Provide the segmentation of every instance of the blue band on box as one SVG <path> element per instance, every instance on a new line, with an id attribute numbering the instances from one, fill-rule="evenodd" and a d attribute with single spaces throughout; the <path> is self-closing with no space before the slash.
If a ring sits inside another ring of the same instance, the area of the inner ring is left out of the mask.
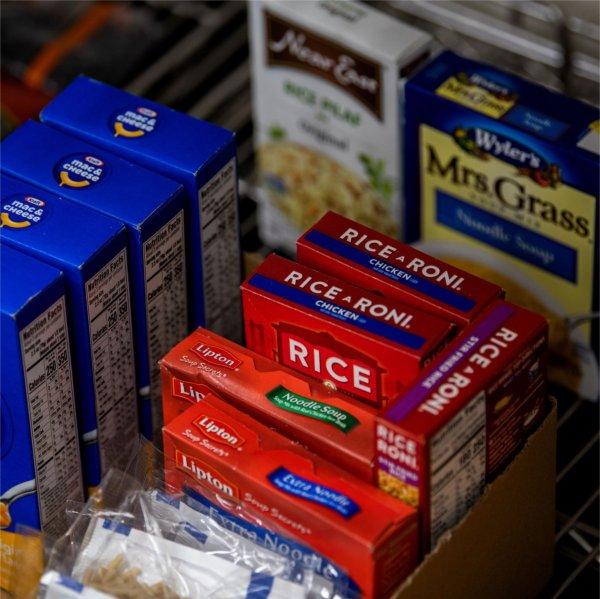
<path id="1" fill-rule="evenodd" d="M 269 481 L 282 492 L 313 502 L 328 508 L 336 512 L 346 519 L 351 518 L 361 510 L 360 506 L 350 498 L 336 490 L 299 476 L 295 474 L 283 467 L 280 467 L 268 475 Z"/>
<path id="2" fill-rule="evenodd" d="M 268 599 L 273 585 L 274 579 L 273 577 L 265 573 L 253 571 L 251 574 L 250 581 L 246 593 L 246 599 Z"/>
<path id="3" fill-rule="evenodd" d="M 319 313 L 326 315 L 357 327 L 371 333 L 413 349 L 419 349 L 424 345 L 425 339 L 418 335 L 401 330 L 387 324 L 364 316 L 343 306 L 339 306 L 345 314 L 335 313 L 320 305 L 321 303 L 331 305 L 329 302 L 300 290 L 292 288 L 282 283 L 268 278 L 263 275 L 257 274 L 250 279 L 249 284 L 264 291 L 280 297 Z"/>
<path id="4" fill-rule="evenodd" d="M 577 283 L 577 254 L 575 250 L 505 219 L 473 206 L 441 191 L 437 191 L 436 204 L 436 217 L 438 222 L 457 231 L 487 244 L 573 283 Z"/>
<path id="5" fill-rule="evenodd" d="M 333 252 L 351 261 L 376 273 L 384 276 L 408 288 L 428 296 L 438 301 L 463 312 L 469 312 L 475 305 L 475 301 L 448 289 L 433 284 L 429 281 L 412 273 L 406 271 L 399 267 L 395 267 L 387 262 L 346 244 L 319 231 L 313 230 L 307 234 L 306 240 L 322 248 Z M 392 267 L 390 269 L 384 266 Z"/>

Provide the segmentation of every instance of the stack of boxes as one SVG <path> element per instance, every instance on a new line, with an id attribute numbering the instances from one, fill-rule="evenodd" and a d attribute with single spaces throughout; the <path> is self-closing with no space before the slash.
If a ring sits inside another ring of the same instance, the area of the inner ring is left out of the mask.
<path id="1" fill-rule="evenodd" d="M 442 534 L 458 523 L 492 480 L 504 469 L 545 415 L 547 323 L 542 317 L 504 301 L 502 288 L 442 262 L 382 234 L 329 212 L 298 240 L 298 263 L 271 254 L 241 286 L 247 349 L 200 328 L 162 359 L 164 412 L 168 415 L 164 432 L 168 477 L 176 488 L 199 484 L 259 510 L 266 523 L 282 527 L 347 572 L 350 587 L 368 596 L 386 596 L 401 583 L 423 553 L 434 547 Z M 383 512 L 389 504 L 383 490 L 409 511 L 397 514 L 396 526 L 369 529 L 368 548 L 345 553 L 350 544 L 326 524 L 331 518 L 348 528 L 376 503 Z M 322 459 L 343 467 L 347 472 L 330 477 Z M 394 569 L 388 561 L 391 551 L 396 556 Z M 418 513 L 419 532 L 411 525 Z M 381 489 L 366 491 L 374 481 Z M 311 454 L 287 439 L 300 442 Z M 319 536 L 328 530 L 326 544 Z M 328 515 L 317 521 L 316 512 Z"/>
<path id="2" fill-rule="evenodd" d="M 160 391 L 157 362 L 189 329 L 184 234 L 184 191 L 181 185 L 59 131 L 29 120 L 4 142 L 2 168 L 7 172 L 84 207 L 85 213 L 94 210 L 124 224 L 127 232 L 128 267 L 130 278 L 137 381 L 136 392 L 140 399 L 140 423 L 142 433 L 150 439 L 154 429 L 160 431 L 162 420 L 160 416 Z M 87 237 L 87 229 L 98 229 L 102 224 L 82 217 L 80 224 L 65 222 L 65 228 Z M 10 239 L 21 239 L 21 231 L 6 231 Z M 31 228 L 31 235 L 35 238 L 40 225 Z M 60 200 L 45 200 L 49 206 Z M 83 176 L 86 172 L 94 173 L 90 179 Z"/>
<path id="3" fill-rule="evenodd" d="M 136 449 L 139 433 L 160 443 L 163 422 L 158 360 L 190 330 L 202 324 L 238 340 L 241 329 L 238 287 L 241 281 L 234 135 L 230 132 L 82 77 L 55 99 L 41 116 L 47 123 L 28 121 L 2 142 L 1 221 L 3 350 L 2 355 L 2 528 L 9 532 L 22 523 L 56 536 L 64 530 L 64 503 L 68 498 L 81 501 L 111 467 L 125 468 Z"/>

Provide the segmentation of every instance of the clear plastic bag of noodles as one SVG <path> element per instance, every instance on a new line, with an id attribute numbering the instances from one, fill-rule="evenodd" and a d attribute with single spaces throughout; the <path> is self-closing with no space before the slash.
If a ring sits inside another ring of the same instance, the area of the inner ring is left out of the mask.
<path id="1" fill-rule="evenodd" d="M 216 493 L 213 487 L 185 473 L 183 488 L 173 488 L 166 482 L 170 470 L 176 470 L 182 475 L 181 469 L 169 458 L 146 441 L 142 441 L 140 450 L 129 466 L 129 474 L 141 482 L 153 499 L 152 506 L 163 514 L 162 518 L 169 518 L 164 514 L 169 511 L 175 519 L 185 521 L 206 536 L 204 543 L 206 550 L 262 572 L 267 571 L 276 576 L 282 576 L 301 584 L 309 590 L 307 596 L 311 599 L 321 598 L 326 599 L 350 596 L 349 581 L 346 572 L 330 560 L 270 521 L 266 522 L 262 514 L 252 506 L 242 500 Z M 282 563 L 287 565 L 284 573 L 281 569 Z M 272 570 L 273 566 L 277 566 L 277 571 Z"/>
<path id="2" fill-rule="evenodd" d="M 333 582 L 319 570 L 317 561 L 306 560 L 308 553 L 274 551 L 261 542 L 259 531 L 272 538 L 284 538 L 280 532 L 264 526 L 257 514 L 243 504 L 227 505 L 207 488 L 173 494 L 164 485 L 162 454 L 147 444 L 143 444 L 128 473 L 111 470 L 85 506 L 74 504 L 67 507 L 70 526 L 67 534 L 56 543 L 50 555 L 46 572 L 81 585 L 83 590 L 92 589 L 113 597 L 126 599 L 147 598 L 171 599 L 188 598 L 242 599 L 248 597 L 270 599 L 292 599 L 342 596 L 343 574 L 332 566 Z M 245 523 L 231 526 L 234 520 Z"/>

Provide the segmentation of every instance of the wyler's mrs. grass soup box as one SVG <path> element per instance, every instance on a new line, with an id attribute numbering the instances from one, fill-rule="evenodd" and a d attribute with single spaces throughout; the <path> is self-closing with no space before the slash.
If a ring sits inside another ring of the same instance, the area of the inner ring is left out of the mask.
<path id="1" fill-rule="evenodd" d="M 420 371 L 446 343 L 454 328 L 451 323 L 408 305 L 364 290 L 305 266 L 271 254 L 241 286 L 247 347 L 304 374 L 326 382 L 339 390 L 377 406 L 383 405 L 394 398 L 415 379 Z"/>
<path id="2" fill-rule="evenodd" d="M 375 482 L 374 428 L 376 410 L 333 390 L 329 386 L 304 376 L 254 352 L 204 329 L 198 329 L 169 352 L 161 362 L 165 424 L 194 404 L 200 402 L 209 394 L 216 394 L 264 424 L 299 442 L 309 449 L 365 481 Z"/>
<path id="3" fill-rule="evenodd" d="M 299 445 L 231 406 L 223 400 L 213 397 L 191 407 L 163 428 L 166 463 L 176 465 L 165 472 L 166 483 L 172 488 L 180 489 L 194 481 L 230 501 L 241 501 L 264 518 L 265 523 L 283 529 L 336 564 L 349 576 L 350 596 L 356 596 L 358 591 L 365 597 L 385 597 L 415 568 L 418 552 L 418 524 L 415 510 L 304 449 Z"/>
<path id="4" fill-rule="evenodd" d="M 329 211 L 297 241 L 297 257 L 298 261 L 319 270 L 352 282 L 362 287 L 428 311 L 452 322 L 462 328 L 474 319 L 490 302 L 503 296 L 503 291 L 498 285 L 484 280 L 434 258 L 418 250 L 335 213 Z"/>
<path id="5" fill-rule="evenodd" d="M 499 300 L 488 308 L 475 322 L 468 326 L 396 401 L 377 417 L 376 444 L 380 488 L 420 510 L 422 521 L 423 549 L 433 548 L 442 534 L 457 524 L 483 492 L 485 485 L 496 477 L 519 450 L 544 416 L 546 401 L 546 354 L 548 324 L 542 317 L 519 307 Z"/>
<path id="6" fill-rule="evenodd" d="M 238 209 L 236 150 L 234 134 L 230 131 L 112 87 L 95 80 L 79 76 L 42 110 L 40 120 L 116 153 L 183 184 L 187 193 L 186 241 L 190 267 L 189 285 L 193 301 L 191 306 L 193 325 L 206 327 L 230 338 L 241 339 L 241 313 L 238 289 L 241 278 L 241 263 Z"/>
<path id="7" fill-rule="evenodd" d="M 126 233 L 122 223 L 101 213 L 61 198 L 30 184 L 2 175 L 1 180 L 1 218 L 0 239 L 15 248 L 63 271 L 66 291 L 66 303 L 71 340 L 76 404 L 78 413 L 79 433 L 82 442 L 84 481 L 87 487 L 98 485 L 103 474 L 112 466 L 124 469 L 137 442 L 138 434 L 138 418 Z M 8 153 L 2 144 L 3 160 Z"/>
<path id="8" fill-rule="evenodd" d="M 4 244 L 0 245 L 0 303 L 2 332 L 0 357 L 2 388 L 0 396 L 0 525 L 4 541 L 18 524 L 41 530 L 51 536 L 59 536 L 66 530 L 65 503 L 69 500 L 81 502 L 84 498 L 66 303 L 63 277 L 60 271 Z"/>
<path id="9" fill-rule="evenodd" d="M 259 176 L 259 230 L 268 245 L 294 251 L 294 240 L 329 208 L 398 238 L 403 227 L 401 186 L 402 110 L 402 83 L 407 74 L 428 57 L 432 39 L 429 34 L 407 25 L 367 4 L 351 1 L 328 0 L 295 2 L 262 0 L 249 3 L 252 48 L 255 139 Z"/>
<path id="10" fill-rule="evenodd" d="M 508 299 L 546 316 L 550 324 L 550 378 L 590 399 L 598 397 L 598 204 L 600 177 L 598 150 L 600 144 L 598 108 L 561 95 L 489 66 L 444 52 L 406 84 L 406 112 L 405 153 L 406 197 L 411 199 L 413 231 L 421 233 L 421 249 L 504 288 Z"/>
<path id="11" fill-rule="evenodd" d="M 32 182 L 64 197 L 115 218 L 123 223 L 127 228 L 135 339 L 137 380 L 140 403 L 141 432 L 150 439 L 162 426 L 159 359 L 188 332 L 189 317 L 186 278 L 184 191 L 181 185 L 62 132 L 33 121 L 28 121 L 4 141 L 2 147 L 2 168 L 13 175 Z"/>

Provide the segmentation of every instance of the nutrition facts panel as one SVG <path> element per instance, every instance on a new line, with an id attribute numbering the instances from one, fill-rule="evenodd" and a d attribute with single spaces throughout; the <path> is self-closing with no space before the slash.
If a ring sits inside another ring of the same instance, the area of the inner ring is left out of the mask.
<path id="1" fill-rule="evenodd" d="M 143 250 L 150 375 L 150 395 L 153 425 L 155 429 L 162 426 L 162 419 L 160 373 L 158 362 L 173 346 L 186 336 L 188 323 L 185 258 L 184 217 L 183 209 L 144 243 Z"/>
<path id="2" fill-rule="evenodd" d="M 36 475 L 35 485 L 37 489 L 41 526 L 45 533 L 57 535 L 64 531 L 65 502 L 70 499 L 83 502 L 83 488 L 74 399 L 73 378 L 66 318 L 65 299 L 61 298 L 20 332 L 20 339 Z"/>
<path id="3" fill-rule="evenodd" d="M 241 312 L 239 295 L 240 271 L 239 234 L 238 230 L 236 168 L 235 159 L 231 159 L 199 192 L 201 221 L 203 280 L 205 307 L 206 328 L 237 341 L 241 341 Z"/>
<path id="4" fill-rule="evenodd" d="M 138 424 L 130 301 L 128 280 L 127 253 L 124 249 L 90 279 L 86 283 L 86 295 L 96 403 L 97 430 L 102 473 L 112 466 L 123 468 L 126 464 L 138 435 Z"/>
<path id="5" fill-rule="evenodd" d="M 476 397 L 447 424 L 431 441 L 430 462 L 431 476 L 430 485 L 431 491 L 430 524 L 432 549 L 443 533 L 459 522 L 462 517 L 481 494 L 485 485 L 486 463 L 486 426 L 485 393 L 483 392 Z"/>

